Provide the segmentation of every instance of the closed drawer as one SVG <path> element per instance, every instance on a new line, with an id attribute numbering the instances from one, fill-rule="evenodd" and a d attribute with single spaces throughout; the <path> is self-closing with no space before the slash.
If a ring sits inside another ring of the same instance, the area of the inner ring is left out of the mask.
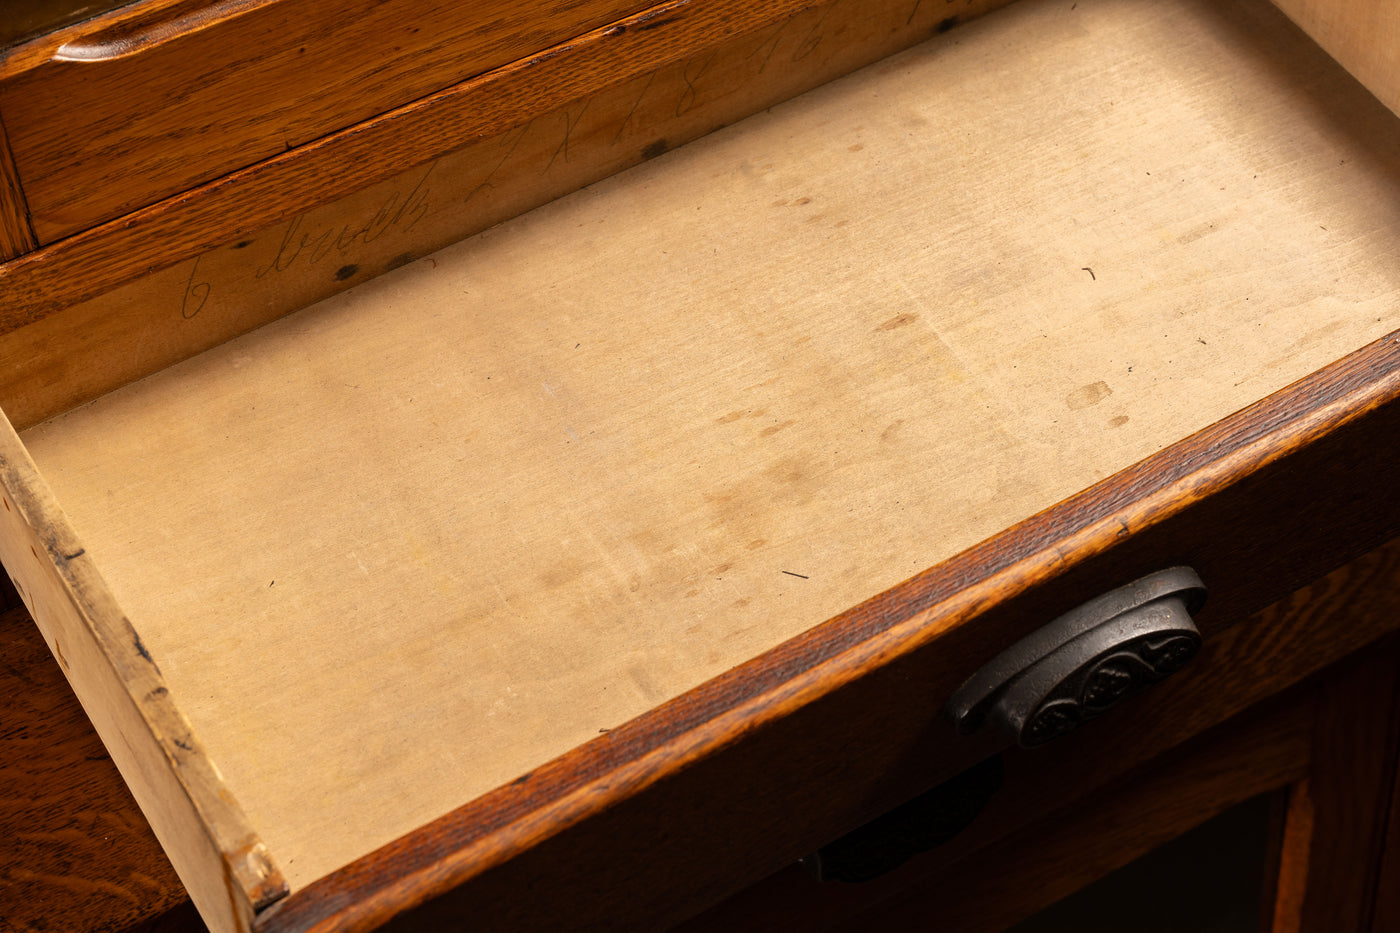
<path id="1" fill-rule="evenodd" d="M 1165 566 L 1192 566 L 1211 592 L 1197 621 L 1209 647 L 1253 613 L 1400 532 L 1392 474 L 1400 436 L 1392 255 L 1400 130 L 1394 117 L 1267 5 L 1023 3 L 179 363 L 3 437 L 3 562 L 213 929 L 369 929 L 450 891 L 450 909 L 487 926 L 651 926 L 677 921 L 989 754 L 994 736 L 957 737 L 939 712 L 957 686 L 1006 646 L 1087 599 Z M 62 394 L 43 371 L 15 395 Z M 1241 659 L 1207 652 L 1225 682 Z M 0 337 L 23 346 L 44 320 Z M 130 332 L 131 354 L 164 337 Z"/>
<path id="2" fill-rule="evenodd" d="M 144 0 L 0 52 L 0 109 L 36 245 L 48 244 L 419 100 L 482 73 L 539 52 L 648 7 L 643 0 L 567 0 L 515 3 L 358 2 L 188 2 L 184 0 Z"/>

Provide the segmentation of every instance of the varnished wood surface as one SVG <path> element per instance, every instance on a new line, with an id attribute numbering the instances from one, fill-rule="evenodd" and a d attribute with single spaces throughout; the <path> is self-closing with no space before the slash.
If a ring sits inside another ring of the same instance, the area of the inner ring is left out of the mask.
<path id="1" fill-rule="evenodd" d="M 0 264 L 32 250 L 37 247 L 29 216 L 28 209 L 9 145 L 3 118 L 3 111 L 0 111 Z"/>
<path id="2" fill-rule="evenodd" d="M 23 608 L 0 612 L 0 695 L 4 696 L 0 725 L 0 930 L 15 931 L 63 930 L 72 933 L 141 929 L 187 902 L 187 895 L 34 624 Z"/>
<path id="3" fill-rule="evenodd" d="M 1311 799 L 1306 775 L 1286 790 L 1277 872 L 1275 877 L 1273 902 L 1270 911 L 1270 933 L 1294 933 L 1302 928 L 1303 901 L 1307 891 L 1308 858 L 1314 827 Z"/>
<path id="4" fill-rule="evenodd" d="M 1079 756 L 1079 774 L 1064 774 L 1051 760 L 1038 788 L 1029 770 L 1021 780 L 1012 774 L 986 811 L 956 839 L 890 875 L 868 884 L 816 886 L 796 865 L 683 926 L 685 933 L 786 929 L 811 933 L 842 930 L 919 929 L 936 916 L 938 931 L 996 932 L 1043 908 L 1249 794 L 1289 786 L 1294 790 L 1277 901 L 1262 928 L 1277 933 L 1390 930 L 1383 905 L 1393 894 L 1378 877 L 1378 848 L 1388 813 L 1382 786 L 1394 778 L 1395 667 L 1400 644 L 1393 636 L 1280 697 L 1101 788 L 1093 783 L 1100 765 L 1114 766 L 1125 730 L 1109 731 L 1098 750 L 1047 747 Z M 1347 567 L 1265 613 L 1286 616 L 1320 641 L 1354 621 L 1392 630 L 1395 597 L 1370 588 L 1394 588 L 1398 547 L 1392 544 L 1389 557 L 1369 568 Z M 1039 800 L 1044 810 L 1029 809 L 1003 841 L 982 849 L 977 838 L 1005 817 L 1000 800 L 1011 799 L 1010 809 Z M 1326 791 L 1311 790 L 1320 775 Z M 1307 920 L 1299 909 L 1307 898 Z M 1164 719 L 1178 710 L 1162 709 Z"/>
<path id="5" fill-rule="evenodd" d="M 21 42 L 27 41 L 46 32 L 96 15 L 123 4 L 123 0 L 6 0 L 6 17 L 0 21 L 0 52 Z"/>
<path id="6" fill-rule="evenodd" d="M 1150 767 L 1082 801 L 1080 807 L 1027 825 L 1019 835 L 925 878 L 924 883 L 843 923 L 808 927 L 784 924 L 786 929 L 805 932 L 936 929 L 940 933 L 997 933 L 1049 906 L 1233 806 L 1288 785 L 1306 771 L 1310 753 L 1307 730 L 1311 720 L 1308 700 L 1303 698 L 1230 724 L 1152 762 Z M 1132 918 L 1124 918 L 1124 927 L 1132 927 Z M 1335 933 L 1348 928 L 1333 926 Z"/>
<path id="7" fill-rule="evenodd" d="M 1374 440 L 1396 437 L 1400 412 L 1391 409 L 1300 451 L 1280 435 L 1255 450 L 1288 453 L 1283 461 L 1246 465 L 1224 440 L 1249 422 L 1260 428 L 1305 398 L 1322 403 L 1316 380 L 1194 440 L 1190 449 L 1235 461 L 1237 474 L 1223 486 L 1205 470 L 1182 485 L 1162 485 L 1164 468 L 1194 472 L 1192 452 L 1178 448 L 915 581 L 906 594 L 886 596 L 582 748 L 327 879 L 269 912 L 265 929 L 367 929 L 420 898 L 463 884 L 452 908 L 510 925 L 526 911 L 549 906 L 522 902 L 517 893 L 548 880 L 559 907 L 584 923 L 600 923 L 621 905 L 650 916 L 670 916 L 720 898 L 976 761 L 989 750 L 985 743 L 951 744 L 935 709 L 970 669 L 1041 621 L 1064 611 L 1111 580 L 1128 580 L 1170 560 L 1205 568 L 1214 596 L 1200 620 L 1207 631 L 1231 622 L 1400 531 L 1395 500 L 1342 491 L 1383 489 L 1397 450 L 1373 450 Z M 689 867 L 696 858 L 715 869 L 701 891 Z M 1114 549 L 1122 521 L 1138 534 L 1137 541 Z M 1281 552 L 1275 541 L 1310 541 L 1306 550 Z M 1147 502 L 1129 507 L 1136 490 L 1158 489 Z M 609 885 L 603 864 L 625 876 Z M 1042 531 L 1048 538 L 1038 558 L 1033 543 Z M 694 815 L 698 800 L 709 801 L 703 821 Z M 1169 502 L 1170 521 L 1151 513 Z M 1228 572 L 1233 565 L 1255 568 L 1243 576 Z M 1215 486 L 1213 502 L 1198 500 Z"/>
<path id="8" fill-rule="evenodd" d="M 56 32 L 0 57 L 0 100 L 38 241 L 50 243 L 372 118 L 645 9 L 648 0 L 477 0 L 469 5 L 441 0 L 274 0 L 197 4 L 163 1 L 122 9 Z"/>
<path id="9" fill-rule="evenodd" d="M 1307 776 L 1291 794 L 1285 829 L 1285 884 L 1281 884 L 1274 933 L 1288 933 L 1337 930 L 1385 931 L 1384 925 L 1373 925 L 1392 892 L 1382 890 L 1386 838 L 1400 752 L 1400 643 L 1392 639 L 1382 648 L 1340 672 L 1334 682 L 1321 692 L 1312 740 L 1314 752 Z"/>
<path id="10" fill-rule="evenodd" d="M 23 271 L 11 265 L 0 276 L 0 405 L 18 428 L 27 427 L 460 239 L 894 52 L 1006 1 L 962 0 L 953 6 L 895 0 L 836 0 L 801 11 L 755 32 L 742 30 L 662 66 L 529 119 L 499 135 L 476 140 L 451 153 L 273 226 L 245 234 L 158 272 L 150 269 L 178 257 L 193 229 L 182 223 L 165 231 L 177 238 L 159 247 L 137 230 L 109 225 L 101 236 L 138 240 L 148 265 L 128 264 L 114 253 L 115 264 L 64 266 L 65 247 L 52 250 Z M 112 273 L 137 279 L 10 333 L 3 323 L 27 320 L 26 281 L 46 287 L 108 289 Z M 200 216 L 216 235 L 238 211 L 266 209 L 306 194 L 268 189 L 260 199 L 239 200 L 228 214 Z M 344 177 L 340 167 L 324 169 L 333 182 Z M 671 26 L 651 26 L 646 35 L 664 34 Z"/>
<path id="11" fill-rule="evenodd" d="M 1363 450 L 1357 440 L 1357 425 L 1367 422 L 1373 428 L 1385 419 L 1380 417 L 1365 418 L 1365 412 L 1391 398 L 1386 384 L 1377 384 L 1369 390 L 1346 384 L 1346 373 L 1356 374 L 1356 359 L 1329 374 L 1314 380 L 1291 401 L 1274 402 L 1274 409 L 1267 404 L 1231 426 L 1231 431 L 1214 435 L 1218 442 L 1222 437 L 1227 441 L 1216 448 L 1184 445 L 1173 453 L 1190 455 L 1193 450 L 1199 458 L 1194 465 L 1209 464 L 1191 484 L 1177 482 L 1175 489 L 1159 488 L 1146 494 L 1148 498 L 1158 495 L 1163 497 L 1148 507 L 1113 516 L 1101 512 L 1089 520 L 1097 519 L 1102 523 L 1095 536 L 1089 536 L 1078 542 L 1072 540 L 1066 545 L 1073 556 L 1076 546 L 1084 545 L 1088 548 L 1079 552 L 1080 557 L 1112 552 L 1119 569 L 1143 561 L 1149 546 L 1142 540 L 1131 540 L 1118 549 L 1109 548 L 1108 523 L 1112 517 L 1130 524 L 1135 529 L 1142 525 L 1149 529 L 1144 538 L 1151 542 L 1154 521 L 1185 513 L 1203 491 L 1219 493 L 1210 506 L 1218 519 L 1221 508 L 1228 517 L 1231 509 L 1243 509 L 1243 519 L 1237 513 L 1236 534 L 1257 533 L 1261 527 L 1270 532 L 1291 528 L 1305 528 L 1314 533 L 1309 543 L 1317 547 L 1318 551 L 1276 553 L 1270 552 L 1263 562 L 1274 573 L 1262 581 L 1241 583 L 1233 591 L 1226 585 L 1226 605 L 1251 606 L 1250 600 L 1274 591 L 1289 579 L 1341 558 L 1393 527 L 1392 503 L 1366 503 L 1371 509 L 1364 517 L 1359 515 L 1363 505 L 1354 501 L 1337 501 L 1351 485 L 1334 486 L 1339 481 L 1374 478 L 1377 465 L 1395 452 L 1382 440 L 1376 449 Z M 1306 503 L 1295 515 L 1259 517 L 1260 501 L 1261 488 L 1266 496 L 1270 489 L 1277 493 L 1280 489 Z M 1384 349 L 1362 356 L 1371 362 L 1360 366 L 1369 379 L 1386 378 L 1388 363 L 1384 362 Z M 1322 454 L 1313 452 L 1297 453 L 1298 446 L 1315 441 L 1321 449 L 1353 455 L 1339 463 L 1331 463 Z M 1329 401 L 1336 404 L 1331 410 L 1315 407 L 1305 412 L 1277 436 L 1268 438 L 1269 430 L 1279 428 L 1302 409 Z M 1034 597 L 1052 604 L 1059 600 L 1068 600 L 1067 591 L 1052 588 Z M 1119 485 L 1120 502 L 1133 502 L 1142 489 L 1132 489 Z M 1060 566 L 1050 572 L 1050 576 L 1075 563 L 1076 557 L 1067 558 L 1062 550 L 1058 555 Z M 1227 458 L 1246 450 L 1251 459 L 1246 469 L 1238 462 L 1226 462 Z M 887 624 L 898 625 L 907 620 L 902 612 L 884 617 Z M 1264 547 L 1277 548 L 1275 537 L 1264 545 L 1254 544 L 1253 554 L 1258 555 Z M 1178 522 L 1175 533 L 1179 535 L 1178 544 L 1191 538 Z M 1096 577 L 1083 568 L 1065 570 L 1067 576 L 1082 571 L 1092 583 Z M 382 903 L 370 903 L 368 911 L 397 909 Z M 1184 481 L 1191 473 L 1191 468 L 1174 475 L 1176 481 Z M 1157 472 L 1155 479 L 1172 486 L 1172 479 Z M 1219 561 L 1225 545 L 1217 541 L 1210 546 L 1221 548 L 1215 554 Z M 420 896 L 425 889 L 419 886 L 409 893 L 410 898 Z M 1250 553 L 1249 545 L 1235 548 L 1236 553 Z M 1353 536 L 1339 544 L 1344 529 Z M 898 649 L 905 652 L 917 646 L 907 643 Z M 1288 472 L 1280 473 L 1282 461 L 1288 461 Z M 1320 517 L 1324 520 L 1308 525 L 1305 520 Z M 838 682 L 826 682 L 821 689 L 838 686 Z M 1314 484 L 1322 494 L 1310 497 Z M 845 815 L 828 819 L 829 823 L 850 817 Z M 1270 423 L 1271 413 L 1285 416 Z M 978 593 L 963 596 L 967 600 L 977 600 Z M 1169 492 L 1173 504 L 1164 507 Z M 1114 574 L 1099 574 L 1098 582 Z M 1105 564 L 1099 563 L 1095 569 L 1103 572 Z M 1322 468 L 1316 471 L 1309 470 L 1320 462 Z M 438 884 L 440 879 L 429 879 L 429 885 Z M 1304 399 L 1297 408 L 1289 408 L 1300 399 Z M 1170 474 L 1178 468 L 1174 464 L 1165 474 Z M 1085 501 L 1105 502 L 1089 496 Z M 576 756 L 586 762 L 587 754 Z M 898 796 L 900 790 L 885 792 Z M 1010 625 L 1003 615 L 1001 624 Z M 1155 542 L 1160 545 L 1162 540 L 1159 534 Z M 1127 532 L 1128 524 L 1119 527 Z M 642 783 L 654 779 L 649 775 Z M 732 880 L 716 884 L 732 884 Z"/>
<path id="12" fill-rule="evenodd" d="M 1400 610 L 1400 541 L 1396 541 L 1338 570 L 1236 626 L 1207 640 L 1202 653 L 1190 666 L 1103 719 L 1041 749 L 1004 751 L 1005 783 L 978 818 L 954 840 L 865 885 L 815 885 L 796 865 L 741 893 L 695 919 L 686 931 L 772 929 L 783 923 L 795 930 L 845 929 L 879 904 L 919 900 L 931 886 L 951 898 L 954 888 L 940 888 L 942 877 L 954 864 L 970 858 L 983 867 L 996 861 L 992 853 L 1025 846 L 1032 854 L 1041 851 L 1023 835 L 1028 826 L 1054 818 L 1070 823 L 1075 808 L 1093 809 L 1112 783 L 1129 784 L 1158 769 L 1155 756 L 1209 729 L 1232 730 L 1243 726 L 1227 722 L 1288 689 L 1313 690 L 1304 681 L 1396 630 Z M 1355 702 L 1383 703 L 1385 697 L 1358 683 Z M 1309 743 L 1311 726 L 1299 721 L 1294 738 Z M 1349 673 L 1325 675 L 1334 683 L 1349 683 Z M 1088 833 L 1078 832 L 1072 838 L 1082 843 Z"/>
<path id="13" fill-rule="evenodd" d="M 1298 97 L 1255 73 L 1230 47 L 1235 28 L 1267 14 L 1285 42 L 1292 29 L 1268 6 L 1183 20 L 1175 3 L 1150 9 L 1081 3 L 1072 14 L 1051 3 L 1018 7 L 550 207 L 30 431 L 25 440 L 231 788 L 297 887 L 939 561 L 1336 357 L 1386 326 L 1387 203 L 1369 196 L 1387 177 L 1341 173 L 1352 138 L 1277 122 Z M 1311 265 L 1343 231 L 1359 234 L 1347 252 L 1350 292 L 1318 297 Z M 1035 205 L 986 240 L 961 232 L 1012 204 Z M 971 158 L 930 165 L 925 154 L 957 129 Z M 1297 207 L 1303 184 L 1325 200 L 1329 231 Z M 1088 210 L 1112 213 L 1121 237 L 1075 223 Z M 1152 171 L 1173 173 L 1168 198 L 1144 195 Z M 1240 123 L 1241 139 L 1221 143 L 1215 120 Z M 1061 162 L 1067 138 L 1082 155 L 1072 170 Z M 1228 269 L 1235 282 L 1228 303 L 1216 284 Z M 1183 68 L 1211 80 L 1167 83 Z M 983 102 L 992 92 L 1006 97 L 989 119 Z M 1181 307 L 1202 309 L 1184 328 Z M 993 71 L 1009 55 L 1021 70 Z M 1044 171 L 1016 174 L 1027 158 Z"/>
<path id="14" fill-rule="evenodd" d="M 1297 761 L 1298 749 L 1280 759 L 1278 753 L 1316 734 L 1327 744 L 1331 738 L 1293 718 L 1312 715 L 1313 700 L 1287 702 L 1288 715 L 1249 716 L 1226 724 L 1223 735 L 1193 743 L 1179 753 L 1101 789 L 1117 767 L 1129 768 L 1136 753 L 1120 744 L 1135 737 L 1170 744 L 1160 726 L 1173 726 L 1206 702 L 1206 691 L 1179 690 L 1165 703 L 1154 692 L 1150 709 L 1125 710 L 1064 743 L 1012 757 L 1027 759 L 1024 780 L 1013 772 L 989 809 L 954 842 L 871 884 L 819 886 L 795 866 L 693 921 L 684 930 L 815 930 L 869 928 L 871 909 L 913 916 L 952 863 L 968 857 L 978 870 L 953 872 L 960 879 L 988 870 L 1003 886 L 981 901 L 987 913 L 968 912 L 960 887 L 935 894 L 937 903 L 981 920 L 1023 916 L 1175 833 L 1204 813 L 1272 775 L 1277 761 Z M 10 929 L 61 928 L 72 931 L 125 930 L 131 933 L 193 933 L 203 929 L 138 811 L 26 613 L 21 610 L 0 617 L 5 662 L 0 675 L 6 693 L 21 700 L 6 707 L 8 721 L 22 723 L 0 735 L 0 775 L 5 781 L 0 826 L 10 845 L 0 847 L 0 899 Z M 1400 542 L 1333 573 L 1215 641 L 1214 653 L 1168 684 L 1175 689 L 1206 665 L 1214 672 L 1237 670 L 1230 662 L 1247 658 L 1263 670 L 1281 661 L 1278 687 L 1287 681 L 1286 667 L 1328 661 L 1307 656 L 1316 649 L 1330 656 L 1345 648 L 1328 640 L 1328 633 L 1348 633 L 1360 640 L 1385 627 L 1381 616 L 1395 612 Z M 1356 679 L 1353 662 L 1331 676 L 1330 696 L 1342 682 L 1357 692 L 1354 710 L 1376 705 L 1369 678 Z M 1048 886 L 1022 886 L 1006 873 L 1038 857 L 1037 872 L 1057 867 Z M 1076 857 L 1057 864 L 1046 855 L 1045 842 L 1063 834 L 1075 840 Z M 983 851 L 989 821 L 1021 832 L 1008 844 Z M 1092 820 L 1107 805 L 1104 834 L 1092 834 L 1070 804 L 1078 801 Z M 1381 875 L 1375 933 L 1388 930 L 1386 908 L 1393 899 Z M 1226 769 L 1206 752 L 1211 747 L 1245 758 L 1240 771 Z M 1154 831 L 1120 839 L 1123 826 L 1138 827 L 1145 812 Z M 73 830 L 74 820 L 99 822 L 102 833 Z M 1122 802 L 1131 818 L 1114 822 Z M 1214 792 L 1197 794 L 1201 782 L 1211 782 Z M 1084 740 L 1116 754 L 1096 753 Z M 1156 725 L 1138 726 L 1144 713 Z"/>

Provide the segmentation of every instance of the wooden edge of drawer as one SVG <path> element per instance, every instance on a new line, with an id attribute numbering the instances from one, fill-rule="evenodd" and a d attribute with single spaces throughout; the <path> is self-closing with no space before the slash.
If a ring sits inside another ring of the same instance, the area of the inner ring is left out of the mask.
<path id="1" fill-rule="evenodd" d="M 948 561 L 496 790 L 303 889 L 258 917 L 261 931 L 368 930 L 455 888 L 464 915 L 521 929 L 551 909 L 580 923 L 669 915 L 677 921 L 987 755 L 996 746 L 980 736 L 948 749 L 951 732 L 938 711 L 956 685 L 1008 643 L 1102 590 L 1171 564 L 1194 565 L 1213 592 L 1198 621 L 1207 638 L 1400 533 L 1400 497 L 1380 494 L 1400 453 L 1400 337 L 1392 334 Z M 517 895 L 546 873 L 556 897 L 546 906 Z M 715 871 L 699 892 L 692 867 L 698 859 Z"/>
<path id="2" fill-rule="evenodd" d="M 256 912 L 287 893 L 286 883 L 165 686 L 162 676 L 76 536 L 9 422 L 0 415 L 0 557 L 50 648 L 193 898 L 215 933 L 246 929 Z"/>

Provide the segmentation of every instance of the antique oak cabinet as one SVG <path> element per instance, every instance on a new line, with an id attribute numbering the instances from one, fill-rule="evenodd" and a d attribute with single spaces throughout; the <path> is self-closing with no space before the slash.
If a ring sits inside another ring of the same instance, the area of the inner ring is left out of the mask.
<path id="1" fill-rule="evenodd" d="M 0 561 L 210 930 L 236 930 L 765 928 L 883 922 L 891 928 L 998 929 L 1240 801 L 1280 793 L 1267 922 L 1280 929 L 1397 930 L 1400 890 L 1395 714 L 1400 432 L 1400 11 L 1381 0 L 780 0 L 354 1 L 145 0 L 16 44 L 0 61 Z M 829 874 L 854 849 L 854 864 L 892 869 L 866 886 L 802 888 L 787 866 L 802 856 Z M 934 808 L 940 845 L 897 868 L 919 829 L 907 806 L 936 787 L 962 803 Z"/>

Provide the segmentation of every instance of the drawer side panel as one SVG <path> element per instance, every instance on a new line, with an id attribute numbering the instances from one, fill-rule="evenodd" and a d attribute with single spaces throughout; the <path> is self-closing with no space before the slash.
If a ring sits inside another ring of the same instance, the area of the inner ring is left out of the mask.
<path id="1" fill-rule="evenodd" d="M 1273 0 L 1283 11 L 1392 111 L 1400 114 L 1400 6 L 1390 0 Z"/>
<path id="2" fill-rule="evenodd" d="M 286 883 L 169 695 L 159 671 L 70 528 L 8 421 L 0 414 L 0 558 L 80 700 L 210 928 L 217 933 L 249 929 L 255 911 L 285 895 Z"/>

